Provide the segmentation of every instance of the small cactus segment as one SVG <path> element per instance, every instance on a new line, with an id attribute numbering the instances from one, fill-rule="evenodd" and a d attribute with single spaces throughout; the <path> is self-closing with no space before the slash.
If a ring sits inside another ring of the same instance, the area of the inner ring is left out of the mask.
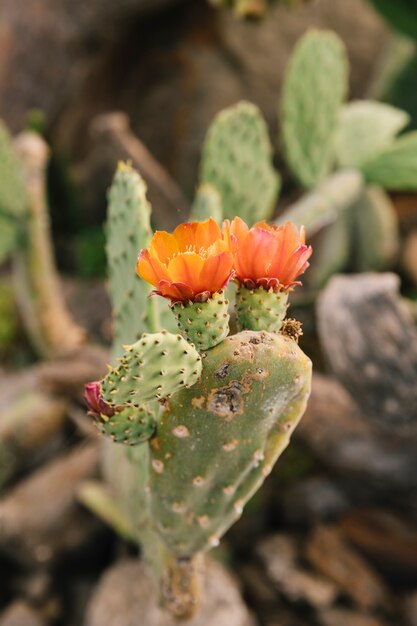
<path id="1" fill-rule="evenodd" d="M 215 220 L 218 225 L 221 225 L 223 217 L 222 203 L 220 194 L 213 185 L 207 183 L 199 186 L 194 200 L 190 217 L 190 221 L 197 221 L 202 222 L 211 217 Z"/>
<path id="2" fill-rule="evenodd" d="M 361 169 L 367 181 L 382 186 L 387 190 L 402 191 L 415 191 L 417 188 L 417 130 L 400 136 L 387 147 L 379 152 L 362 164 Z"/>
<path id="3" fill-rule="evenodd" d="M 359 167 L 365 161 L 389 145 L 398 133 L 406 127 L 410 120 L 408 113 L 390 105 L 370 100 L 354 101 L 347 104 L 341 110 L 337 140 L 337 156 L 340 167 Z"/>
<path id="4" fill-rule="evenodd" d="M 218 292 L 205 302 L 201 302 L 175 303 L 171 308 L 178 322 L 178 326 L 183 336 L 200 351 L 206 350 L 213 347 L 225 339 L 229 333 L 229 317 L 228 310 L 229 302 L 225 297 L 224 292 Z"/>
<path id="5" fill-rule="evenodd" d="M 149 286 L 135 274 L 135 267 L 139 250 L 147 245 L 151 237 L 150 218 L 151 209 L 146 197 L 146 186 L 141 176 L 128 165 L 120 162 L 109 193 L 109 198 L 107 228 L 107 254 L 109 273 L 109 288 L 115 320 L 114 343 L 114 350 L 116 355 L 121 354 L 123 344 L 129 343 L 138 339 L 143 332 L 147 330 L 147 296 L 149 292 Z"/>
<path id="6" fill-rule="evenodd" d="M 150 439 L 155 432 L 156 424 L 155 413 L 148 407 L 142 406 L 138 408 L 134 407 L 127 407 L 118 412 L 115 412 L 113 416 L 109 417 L 103 414 L 94 419 L 100 431 L 115 442 L 131 446 L 137 445 Z"/>
<path id="7" fill-rule="evenodd" d="M 274 210 L 280 186 L 280 177 L 272 165 L 272 151 L 266 124 L 258 108 L 254 105 L 247 102 L 241 102 L 236 105 L 221 111 L 216 117 L 208 131 L 203 149 L 201 168 L 201 181 L 213 185 L 220 193 L 225 217 L 232 219 L 237 214 L 250 225 L 260 220 L 270 218 Z"/>
<path id="8" fill-rule="evenodd" d="M 313 187 L 328 175 L 333 164 L 335 147 L 335 136 L 341 107 L 347 92 L 348 82 L 348 64 L 344 45 L 340 38 L 332 32 L 311 30 L 301 38 L 290 61 L 283 87 L 282 114 L 282 130 L 286 159 L 294 175 L 305 188 Z"/>
<path id="9" fill-rule="evenodd" d="M 236 293 L 236 318 L 238 330 L 251 330 L 256 331 L 265 330 L 271 332 L 279 332 L 286 314 L 287 308 L 288 292 L 282 291 L 267 290 L 263 288 L 249 289 L 241 286 Z"/>
<path id="10" fill-rule="evenodd" d="M 19 232 L 19 221 L 25 213 L 27 208 L 27 201 L 25 187 L 21 169 L 13 149 L 11 138 L 4 124 L 0 120 L 0 262 L 2 262 L 16 246 Z"/>
<path id="11" fill-rule="evenodd" d="M 217 545 L 222 535 L 240 516 L 247 501 L 260 486 L 280 454 L 288 444 L 290 436 L 304 412 L 310 390 L 311 376 L 311 362 L 291 339 L 275 333 L 245 331 L 227 338 L 207 353 L 202 377 L 192 389 L 180 391 L 170 399 L 158 425 L 157 434 L 150 440 L 150 486 L 152 513 L 160 535 L 173 553 L 180 557 L 188 557 Z"/>
<path id="12" fill-rule="evenodd" d="M 355 243 L 355 269 L 359 271 L 379 271 L 391 267 L 399 251 L 400 245 L 398 220 L 394 207 L 390 198 L 382 188 L 370 185 L 353 208 L 353 239 Z M 371 238 L 368 233 L 372 233 Z"/>
<path id="13" fill-rule="evenodd" d="M 175 335 L 164 331 L 152 334 L 143 334 L 140 340 L 131 346 L 125 346 L 126 350 L 120 359 L 117 367 L 111 370 L 101 383 L 101 396 L 104 401 L 113 407 L 134 406 L 139 407 L 150 401 L 161 398 L 166 398 L 183 387 L 189 387 L 195 384 L 200 377 L 202 367 L 201 358 L 197 351 L 179 335 Z"/>
<path id="14" fill-rule="evenodd" d="M 331 175 L 322 183 L 284 211 L 275 222 L 278 225 L 282 225 L 289 220 L 299 227 L 303 225 L 309 238 L 316 234 L 324 227 L 333 223 L 359 199 L 364 189 L 364 179 L 360 172 L 355 170 L 341 170 Z"/>

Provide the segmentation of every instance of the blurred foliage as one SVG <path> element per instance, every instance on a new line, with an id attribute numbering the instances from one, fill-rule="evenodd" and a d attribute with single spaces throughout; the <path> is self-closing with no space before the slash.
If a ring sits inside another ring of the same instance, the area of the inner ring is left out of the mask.
<path id="1" fill-rule="evenodd" d="M 375 7 L 390 24 L 395 29 L 417 40 L 417 0 L 370 0 L 371 4 Z"/>
<path id="2" fill-rule="evenodd" d="M 104 229 L 101 227 L 93 227 L 75 234 L 72 240 L 74 255 L 75 271 L 79 277 L 90 278 L 104 276 L 106 267 L 105 240 Z"/>

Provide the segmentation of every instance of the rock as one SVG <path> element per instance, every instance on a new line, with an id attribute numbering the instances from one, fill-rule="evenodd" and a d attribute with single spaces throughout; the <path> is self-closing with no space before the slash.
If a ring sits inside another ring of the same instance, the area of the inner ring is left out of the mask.
<path id="1" fill-rule="evenodd" d="M 178 622 L 159 607 L 157 593 L 153 582 L 142 563 L 136 560 L 131 559 L 117 563 L 106 572 L 96 588 L 87 611 L 85 626 L 136 626 L 140 624 L 148 626 L 177 626 Z M 186 622 L 188 626 L 253 626 L 253 622 L 242 600 L 236 583 L 230 574 L 218 563 L 210 561 L 207 570 L 206 594 L 200 611 L 197 616 Z"/>
<path id="2" fill-rule="evenodd" d="M 319 620 L 320 626 L 385 626 L 385 623 L 378 618 L 348 610 L 342 609 L 331 609 L 320 613 Z"/>
<path id="3" fill-rule="evenodd" d="M 341 519 L 339 526 L 345 537 L 372 562 L 379 572 L 385 576 L 392 584 L 397 585 L 401 583 L 409 585 L 415 583 L 417 579 L 417 530 L 416 525 L 403 516 L 396 515 L 390 511 L 378 508 L 350 512 Z"/>
<path id="4" fill-rule="evenodd" d="M 22 389 L 20 394 L 14 397 L 6 408 L 0 410 L 0 490 L 16 473 L 24 468 L 30 467 L 51 455 L 62 441 L 61 433 L 67 412 L 67 404 L 64 400 L 53 398 L 45 393 L 35 389 L 30 390 Z"/>
<path id="5" fill-rule="evenodd" d="M 334 528 L 319 526 L 312 533 L 307 541 L 305 554 L 310 563 L 322 574 L 335 583 L 343 593 L 352 599 L 359 608 L 367 610 L 386 605 L 388 594 L 382 581 L 372 569 L 344 540 L 342 535 Z"/>
<path id="6" fill-rule="evenodd" d="M 317 312 L 319 333 L 324 352 L 333 373 L 350 392 L 366 414 L 372 417 L 377 427 L 397 436 L 417 435 L 417 331 L 410 310 L 401 300 L 399 293 L 399 277 L 393 274 L 366 273 L 347 276 L 335 276 L 330 281 L 319 298 Z"/>
<path id="7" fill-rule="evenodd" d="M 261 559 L 271 580 L 279 591 L 291 602 L 304 601 L 316 608 L 322 608 L 332 605 L 338 594 L 338 590 L 336 585 L 315 573 L 311 573 L 301 567 L 297 562 L 297 547 L 293 539 L 289 536 L 281 534 L 266 540 L 257 547 L 257 554 Z"/>
<path id="8" fill-rule="evenodd" d="M 68 551 L 79 549 L 87 543 L 98 527 L 98 521 L 81 508 L 76 499 L 76 493 L 80 481 L 95 475 L 97 471 L 98 457 L 98 445 L 90 444 L 86 446 L 81 446 L 70 453 L 44 466 L 19 483 L 0 500 L 0 550 L 27 567 L 49 563 Z"/>
<path id="9" fill-rule="evenodd" d="M 176 0 L 125 0 L 115 3 L 110 0 L 94 0 L 75 4 L 70 0 L 28 0 L 25 5 L 25 18 L 17 8 L 12 0 L 4 0 L 2 4 L 2 17 L 0 31 L 0 46 L 2 53 L 0 64 L 0 114 L 15 131 L 23 126 L 28 110 L 36 108 L 42 111 L 48 123 L 54 119 L 71 95 L 79 94 L 80 87 L 87 78 L 89 71 L 103 51 L 119 35 L 125 30 L 130 20 L 170 4 L 175 4 Z"/>
<path id="10" fill-rule="evenodd" d="M 16 601 L 3 613 L 0 616 L 0 626 L 45 626 L 45 622 L 23 601 Z"/>
<path id="11" fill-rule="evenodd" d="M 397 441 L 392 437 L 376 431 L 373 424 L 369 422 L 346 390 L 335 379 L 314 373 L 311 395 L 306 412 L 294 435 L 297 439 L 302 441 L 323 464 L 337 474 L 339 480 L 348 491 L 350 498 L 368 504 L 382 493 L 402 502 L 409 492 L 417 487 L 417 457 L 415 453 L 415 444 L 413 440 L 403 440 Z"/>

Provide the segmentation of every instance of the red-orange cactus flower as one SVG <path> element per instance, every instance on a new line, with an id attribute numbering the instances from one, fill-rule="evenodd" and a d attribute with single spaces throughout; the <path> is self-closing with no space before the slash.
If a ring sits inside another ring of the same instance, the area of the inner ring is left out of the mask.
<path id="1" fill-rule="evenodd" d="M 197 301 L 204 302 L 213 294 L 221 290 L 227 283 L 233 273 L 233 255 L 229 248 L 228 240 L 223 235 L 219 227 L 211 218 L 202 223 L 196 222 L 180 224 L 171 235 L 164 231 L 157 231 L 154 235 L 148 248 L 141 251 L 138 258 L 137 267 L 137 274 L 157 288 L 151 293 L 160 295 L 174 302 Z"/>
<path id="2" fill-rule="evenodd" d="M 260 222 L 249 228 L 241 218 L 235 217 L 231 224 L 227 219 L 224 225 L 225 235 L 229 240 L 229 245 L 234 251 L 234 265 L 236 280 L 242 285 L 252 289 L 258 287 L 270 288 L 285 291 L 300 283 L 296 281 L 297 277 L 305 271 L 309 265 L 308 261 L 313 249 L 305 244 L 305 231 L 303 226 L 299 232 L 294 224 L 288 221 L 283 226 L 269 225 L 264 221 Z"/>

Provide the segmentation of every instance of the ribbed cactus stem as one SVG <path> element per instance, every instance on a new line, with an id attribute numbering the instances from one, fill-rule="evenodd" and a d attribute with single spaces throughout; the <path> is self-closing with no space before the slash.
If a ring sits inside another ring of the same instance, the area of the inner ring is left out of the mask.
<path id="1" fill-rule="evenodd" d="M 270 332 L 279 332 L 286 314 L 288 306 L 288 291 L 274 291 L 272 288 L 268 290 L 261 287 L 253 289 L 249 289 L 241 286 L 236 293 L 236 319 L 238 330 L 266 330 Z"/>
<path id="2" fill-rule="evenodd" d="M 179 558 L 167 552 L 165 556 L 164 571 L 161 581 L 161 599 L 164 606 L 175 616 L 180 619 L 189 619 L 195 614 L 200 605 L 203 588 L 204 558 L 202 554 L 198 553 L 190 558 Z"/>
<path id="3" fill-rule="evenodd" d="M 177 303 L 172 306 L 172 310 L 178 322 L 178 326 L 182 335 L 200 351 L 206 350 L 215 346 L 224 340 L 227 336 L 229 332 L 229 320 L 228 307 L 229 303 L 223 291 L 215 294 L 205 302 L 199 302 Z"/>
<path id="4" fill-rule="evenodd" d="M 28 214 L 26 224 L 24 245 L 15 254 L 14 263 L 17 300 L 22 317 L 33 344 L 38 352 L 45 356 L 61 355 L 72 351 L 80 346 L 85 338 L 85 332 L 72 319 L 62 296 L 51 243 L 51 237 L 46 190 L 46 172 L 49 150 L 43 140 L 36 133 L 26 132 L 20 134 L 15 141 L 15 147 L 22 166 L 27 189 L 28 203 Z"/>

